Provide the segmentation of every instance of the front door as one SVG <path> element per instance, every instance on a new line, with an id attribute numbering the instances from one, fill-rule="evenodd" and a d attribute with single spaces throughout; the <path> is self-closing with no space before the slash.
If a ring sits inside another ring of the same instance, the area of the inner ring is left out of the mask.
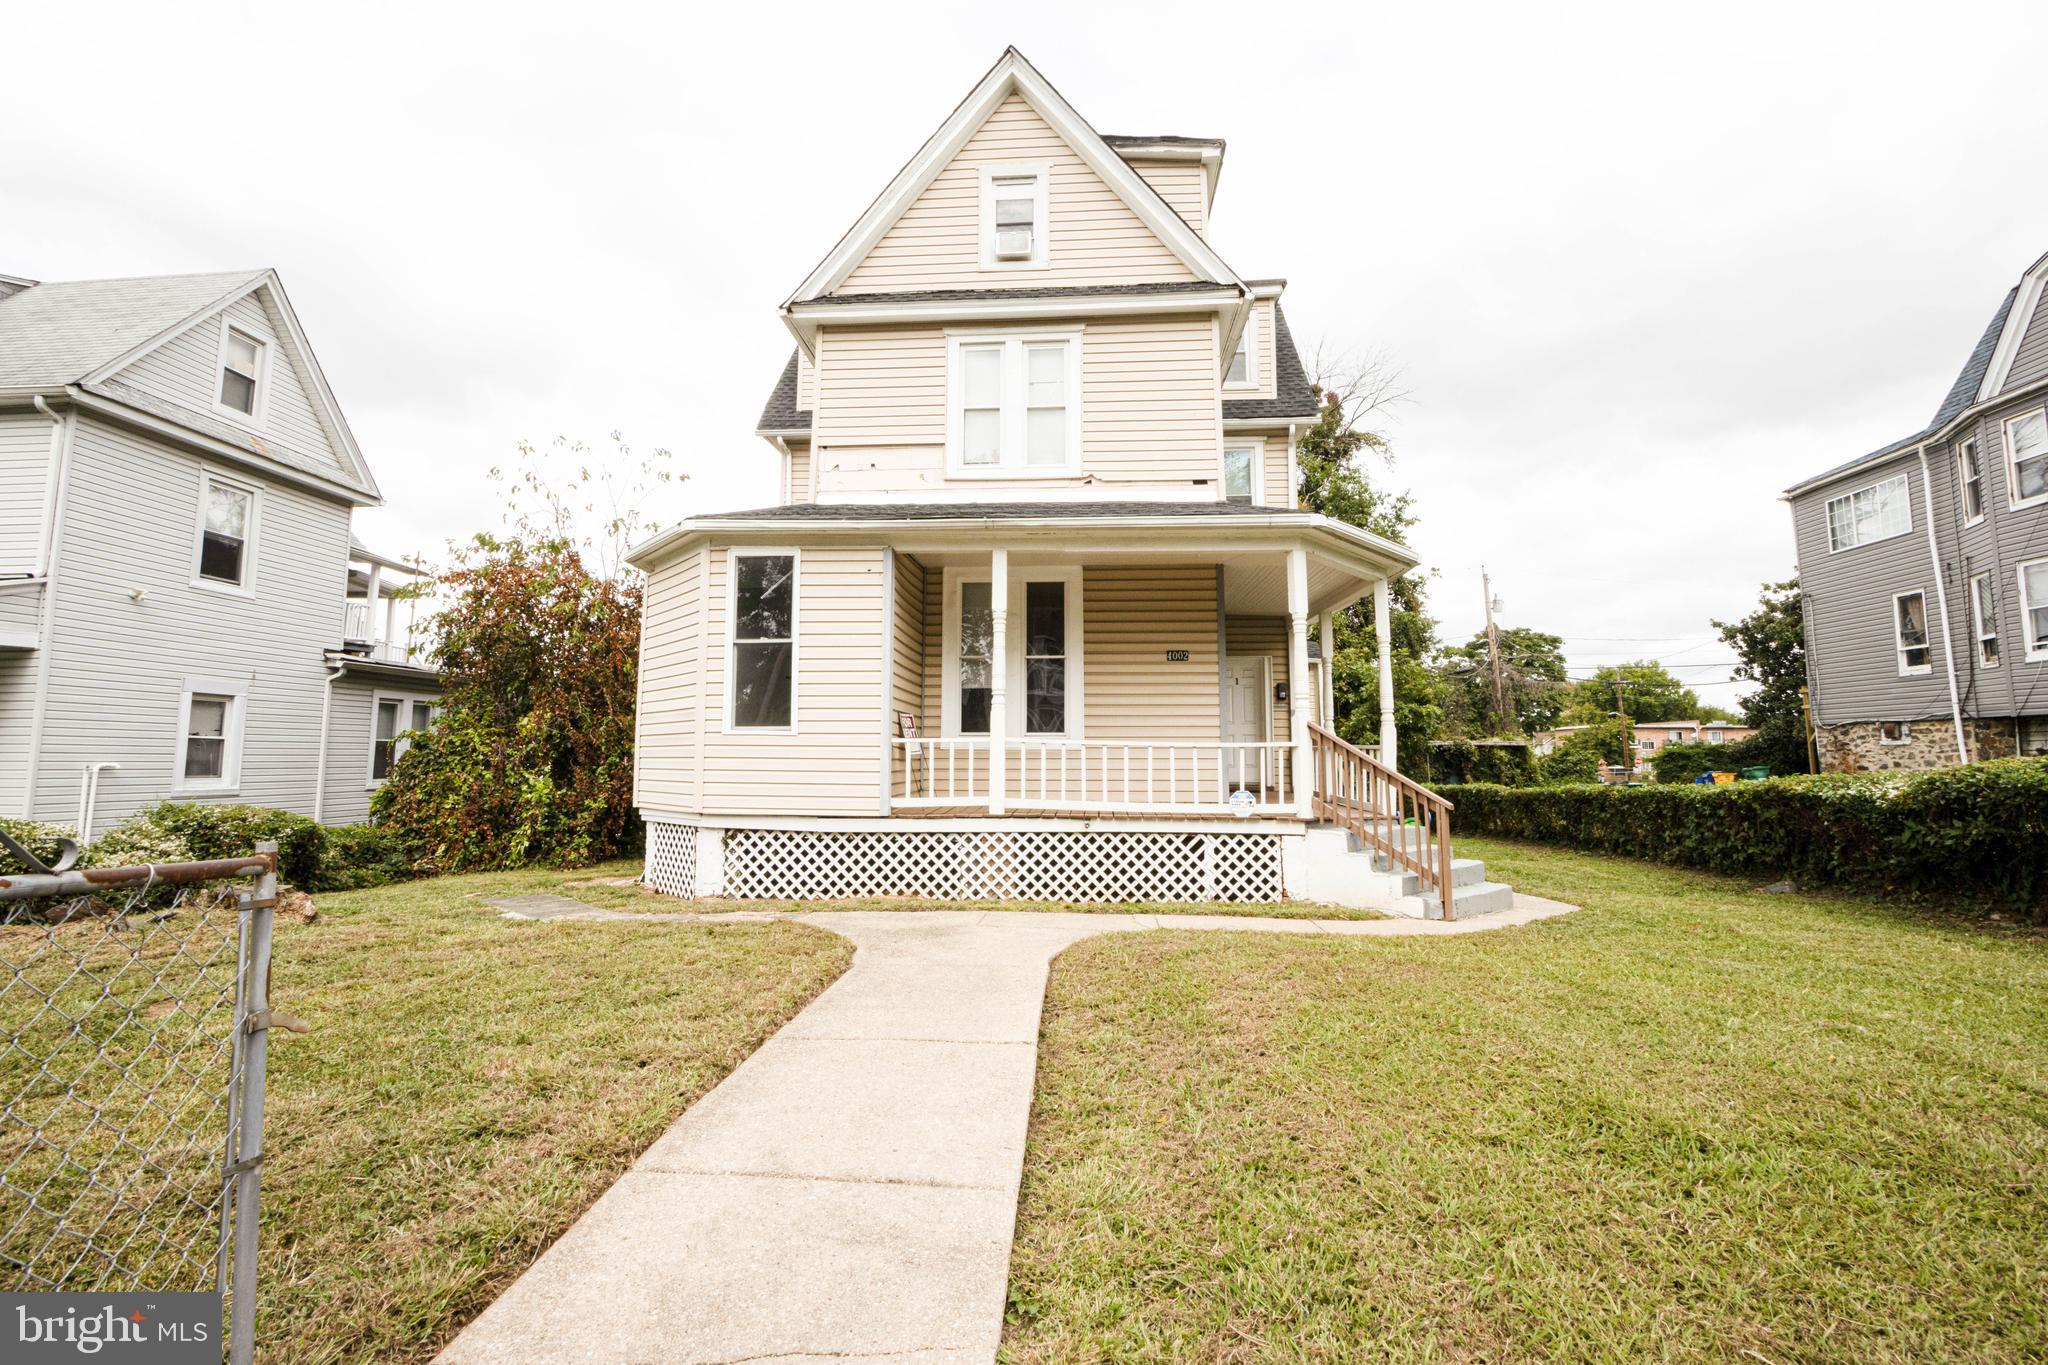
<path id="1" fill-rule="evenodd" d="M 1227 740 L 1232 743 L 1254 744 L 1268 741 L 1270 725 L 1270 659 L 1264 656 L 1231 656 L 1226 664 L 1226 696 Z M 1255 753 L 1243 755 L 1244 780 L 1238 779 L 1239 755 L 1234 752 L 1227 760 L 1226 771 L 1231 789 L 1265 785 L 1261 772 L 1261 758 Z"/>

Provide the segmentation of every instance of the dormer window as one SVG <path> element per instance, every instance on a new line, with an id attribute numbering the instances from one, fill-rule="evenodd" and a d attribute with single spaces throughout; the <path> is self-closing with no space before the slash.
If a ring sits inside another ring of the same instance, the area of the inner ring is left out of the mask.
<path id="1" fill-rule="evenodd" d="M 1046 171 L 1041 167 L 993 167 L 984 169 L 982 204 L 984 266 L 1041 265 L 1045 260 L 1046 196 Z"/>
<path id="2" fill-rule="evenodd" d="M 1226 367 L 1224 385 L 1234 388 L 1250 388 L 1258 386 L 1258 372 L 1256 347 L 1257 321 L 1255 316 L 1247 319 L 1238 336 L 1235 347 Z"/>
<path id="3" fill-rule="evenodd" d="M 217 403 L 219 407 L 250 417 L 256 416 L 259 405 L 261 379 L 266 347 L 264 342 L 230 325 L 224 329 L 220 358 L 220 380 Z"/>

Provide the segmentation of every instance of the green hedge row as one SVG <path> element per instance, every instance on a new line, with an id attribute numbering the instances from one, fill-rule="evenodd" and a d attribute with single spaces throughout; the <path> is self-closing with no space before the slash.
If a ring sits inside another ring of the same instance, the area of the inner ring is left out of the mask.
<path id="1" fill-rule="evenodd" d="M 385 885 L 417 874 L 382 831 L 367 825 L 329 827 L 288 811 L 246 805 L 163 802 L 147 808 L 103 834 L 84 850 L 84 866 L 103 867 L 218 859 L 246 855 L 260 839 L 278 842 L 280 880 L 310 893 Z M 0 826 L 45 863 L 57 857 L 58 840 L 74 833 L 69 826 L 0 819 Z M 8 857 L 0 850 L 0 871 L 10 870 Z"/>
<path id="2" fill-rule="evenodd" d="M 2048 760 L 2027 757 L 1922 773 L 1804 776 L 1722 785 L 1514 788 L 1474 784 L 1450 789 L 1453 834 L 1495 835 L 1713 870 L 1980 904 L 1990 902 L 2048 913 Z"/>

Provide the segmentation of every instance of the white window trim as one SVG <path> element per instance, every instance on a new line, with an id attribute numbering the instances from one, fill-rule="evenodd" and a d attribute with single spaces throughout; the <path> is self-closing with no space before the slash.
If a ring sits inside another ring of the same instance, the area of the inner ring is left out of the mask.
<path id="1" fill-rule="evenodd" d="M 1900 676 L 1920 676 L 1932 672 L 1933 636 L 1933 623 L 1929 614 L 1929 602 L 1924 590 L 1915 589 L 1897 593 L 1892 596 L 1892 621 L 1895 645 L 1895 662 Z M 1919 597 L 1922 602 L 1922 619 L 1926 624 L 1927 638 L 1921 647 L 1927 652 L 1928 663 L 1918 666 L 1909 666 L 1906 661 L 1907 646 L 1903 642 L 1902 623 L 1898 606 L 1907 597 Z"/>
<path id="2" fill-rule="evenodd" d="M 1981 444 L 1974 438 L 1966 438 L 1956 445 L 1957 493 L 1958 508 L 1964 512 L 1964 525 L 1967 529 L 1982 523 L 1988 513 L 1989 500 Z M 1979 497 L 1979 512 L 1971 517 L 1967 511 L 1969 477 L 1965 453 L 1974 447 L 1977 458 L 1977 482 Z"/>
<path id="3" fill-rule="evenodd" d="M 1006 721 L 1011 739 L 1078 741 L 1085 738 L 1082 570 L 1077 567 L 1021 566 L 1013 562 L 1009 570 L 1009 598 L 1005 635 Z M 1066 731 L 1062 734 L 1029 734 L 1025 733 L 1024 683 L 1025 583 L 1054 581 L 1066 584 Z M 991 582 L 987 570 L 945 569 L 942 590 L 942 702 L 941 735 L 945 738 L 982 738 L 962 735 L 959 726 L 959 661 L 961 584 Z"/>
<path id="4" fill-rule="evenodd" d="M 2033 637 L 2031 625 L 2031 614 L 2036 604 L 2032 602 L 2027 585 L 2027 570 L 2032 567 L 2048 564 L 2048 558 L 2038 558 L 2018 563 L 2015 569 L 2020 612 L 2021 639 L 2024 649 L 2024 658 L 2029 662 L 2048 660 L 2048 636 L 2037 642 Z"/>
<path id="5" fill-rule="evenodd" d="M 1988 571 L 1973 576 L 1969 583 L 1972 621 L 1976 646 L 1976 662 L 1978 668 L 1987 671 L 2000 667 L 2003 661 L 2003 644 L 1999 637 L 1994 588 L 1994 575 Z M 1999 656 L 1988 660 L 1984 656 L 1983 644 L 1988 639 L 1999 643 Z M 1988 631 L 1983 609 L 1983 600 L 1989 598 L 1992 612 Z M 1984 585 L 1984 593 L 1981 599 L 1976 587 L 1980 583 Z"/>
<path id="6" fill-rule="evenodd" d="M 261 485 L 240 477 L 229 475 L 210 465 L 202 465 L 200 469 L 199 492 L 190 566 L 190 585 L 204 590 L 254 598 L 257 560 L 263 516 L 264 490 Z M 209 493 L 215 483 L 250 496 L 248 523 L 244 539 L 241 582 L 233 583 L 204 576 L 200 570 Z"/>
<path id="7" fill-rule="evenodd" d="M 1037 162 L 998 162 L 980 166 L 979 189 L 981 254 L 980 265 L 984 270 L 1043 269 L 1049 261 L 1049 165 Z M 1029 175 L 1035 178 L 1033 193 L 1034 202 L 1033 249 L 1029 257 L 1000 259 L 995 255 L 996 239 L 994 216 L 995 190 L 994 181 L 999 177 L 1020 177 Z"/>
<path id="8" fill-rule="evenodd" d="M 1913 516 L 1910 478 L 1906 473 L 1900 473 L 1874 482 L 1827 500 L 1823 508 L 1823 528 L 1828 540 L 1829 554 L 1843 553 L 1887 541 L 1910 533 L 1913 528 Z M 1869 492 L 1893 482 L 1903 484 L 1905 491 L 1906 520 L 1903 527 L 1897 531 L 1848 545 L 1835 545 L 1831 509 L 1836 503 L 1853 499 L 1857 494 Z"/>
<path id="9" fill-rule="evenodd" d="M 430 725 L 442 709 L 442 701 L 438 694 L 374 691 L 371 698 L 368 746 L 365 755 L 366 790 L 375 791 L 388 781 L 374 776 L 375 754 L 377 742 L 376 719 L 381 703 L 396 702 L 400 707 L 400 727 L 395 737 L 393 764 L 403 754 L 407 746 L 404 736 L 415 732 L 408 727 L 412 706 L 423 702 L 430 707 Z"/>
<path id="10" fill-rule="evenodd" d="M 724 672 L 721 732 L 730 735 L 755 736 L 792 736 L 798 734 L 800 725 L 801 595 L 803 573 L 801 551 L 796 547 L 730 547 L 726 552 L 725 611 L 723 628 Z M 786 726 L 737 726 L 734 720 L 734 687 L 738 639 L 735 633 L 738 560 L 757 557 L 787 557 L 791 558 L 790 675 L 790 724 Z"/>
<path id="11" fill-rule="evenodd" d="M 1258 310 L 1255 306 L 1248 314 L 1240 335 L 1244 345 L 1246 357 L 1246 380 L 1239 382 L 1230 382 L 1227 378 L 1231 356 L 1227 355 L 1222 358 L 1223 387 L 1230 392 L 1243 392 L 1257 390 L 1260 386 L 1260 368 Z"/>
<path id="12" fill-rule="evenodd" d="M 1912 743 L 1912 726 L 1910 721 L 1879 721 L 1878 726 L 1878 740 L 1881 745 L 1892 746 L 1904 746 Z M 1884 738 L 1884 725 L 1898 725 L 1901 737 L 1894 739 Z"/>
<path id="13" fill-rule="evenodd" d="M 947 329 L 946 470 L 948 479 L 979 480 L 1019 480 L 1072 479 L 1081 473 L 1082 350 L 1084 329 L 1078 326 L 1032 329 Z M 1066 463 L 1056 466 L 1022 464 L 1026 450 L 1028 393 L 1025 383 L 1025 348 L 1031 343 L 1063 343 L 1067 346 L 1066 405 Z M 1004 361 L 1003 447 L 1006 461 L 993 466 L 965 464 L 962 412 L 964 397 L 964 368 L 961 356 L 962 346 L 999 343 L 1007 345 Z M 1008 462 L 1013 451 L 1018 463 Z"/>
<path id="14" fill-rule="evenodd" d="M 2043 420 L 2044 427 L 2048 427 L 2048 406 L 2012 415 L 2001 423 L 2001 442 L 2009 510 L 2017 510 L 2048 504 L 2048 492 L 2023 499 L 2018 496 L 2018 483 L 2016 465 L 2016 450 L 2011 430 L 2016 423 L 2038 416 Z"/>
<path id="15" fill-rule="evenodd" d="M 249 678 L 193 675 L 183 678 L 178 714 L 176 739 L 169 791 L 174 795 L 230 796 L 239 794 Z M 215 779 L 187 779 L 185 772 L 194 696 L 224 697 L 230 700 L 223 728 L 225 740 L 221 778 Z"/>
<path id="16" fill-rule="evenodd" d="M 1265 439 L 1261 437 L 1245 440 L 1224 440 L 1222 473 L 1219 479 L 1219 488 L 1225 500 L 1228 501 L 1228 456 L 1232 450 L 1249 450 L 1251 454 L 1250 479 L 1250 505 L 1266 506 L 1264 469 Z"/>
<path id="17" fill-rule="evenodd" d="M 251 327 L 237 322 L 224 313 L 217 343 L 216 365 L 212 375 L 211 406 L 215 412 L 242 426 L 260 428 L 265 425 L 267 416 L 267 398 L 275 341 Z M 231 332 L 239 333 L 257 346 L 257 372 L 254 379 L 253 411 L 248 414 L 220 401 L 221 378 L 227 364 L 228 340 Z"/>

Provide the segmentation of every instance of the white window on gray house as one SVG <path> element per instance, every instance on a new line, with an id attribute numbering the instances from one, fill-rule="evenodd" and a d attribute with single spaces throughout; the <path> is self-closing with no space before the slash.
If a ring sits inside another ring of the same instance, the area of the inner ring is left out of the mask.
<path id="1" fill-rule="evenodd" d="M 1911 522 L 1908 479 L 1904 474 L 1828 501 L 1826 508 L 1830 551 L 1841 551 L 1910 532 Z"/>
<path id="2" fill-rule="evenodd" d="M 2023 756 L 2048 756 L 2048 716 L 2030 716 L 2018 718 L 2018 753 Z"/>
<path id="3" fill-rule="evenodd" d="M 1957 451 L 1958 473 L 1966 524 L 1973 524 L 1983 518 L 1984 513 L 1982 472 L 1977 442 L 1972 438 L 1961 443 Z"/>
<path id="4" fill-rule="evenodd" d="M 792 724 L 794 674 L 796 559 L 791 553 L 732 553 L 734 604 L 731 670 L 731 726 L 736 729 L 790 729 Z"/>
<path id="5" fill-rule="evenodd" d="M 1042 735 L 1058 735 L 1066 733 L 1067 650 L 1066 585 L 1063 581 L 1027 582 L 1025 590 L 1025 681 L 1026 733 Z"/>
<path id="6" fill-rule="evenodd" d="M 1879 734 L 1880 742 L 1886 744 L 1909 744 L 1912 736 L 1911 722 L 1897 721 L 1884 721 L 1879 723 Z"/>
<path id="7" fill-rule="evenodd" d="M 189 699 L 181 774 L 186 783 L 215 783 L 226 781 L 231 712 L 236 700 L 229 696 L 195 694 Z"/>
<path id="8" fill-rule="evenodd" d="M 385 780 L 398 759 L 409 749 L 412 735 L 431 729 L 436 708 L 430 700 L 380 697 L 376 703 L 373 730 L 370 777 L 373 784 Z"/>
<path id="9" fill-rule="evenodd" d="M 1906 675 L 1926 673 L 1931 670 L 1931 655 L 1928 638 L 1925 595 L 1921 591 L 1896 595 L 1894 600 L 1896 648 L 1899 674 Z"/>
<path id="10" fill-rule="evenodd" d="M 1252 446 L 1232 446 L 1225 449 L 1224 491 L 1227 501 L 1248 504 L 1253 501 L 1256 452 Z"/>
<path id="11" fill-rule="evenodd" d="M 198 556 L 198 576 L 203 580 L 236 586 L 246 586 L 248 552 L 256 499 L 252 491 L 209 476 L 205 478 L 202 488 L 203 505 Z"/>
<path id="12" fill-rule="evenodd" d="M 2029 505 L 2037 500 L 2048 499 L 2048 410 L 2038 410 L 2010 419 L 2003 425 L 2007 452 L 2010 500 L 2014 506 Z"/>
<path id="13" fill-rule="evenodd" d="M 998 260 L 1029 260 L 1035 255 L 1037 237 L 1038 179 L 1036 175 L 999 176 L 992 178 L 993 254 Z"/>
<path id="14" fill-rule="evenodd" d="M 958 730 L 962 735 L 987 734 L 990 728 L 993 624 L 991 585 L 985 582 L 962 582 L 960 591 L 958 649 Z"/>
<path id="15" fill-rule="evenodd" d="M 1996 668 L 2000 664 L 1997 618 L 1992 586 L 1992 574 L 1986 573 L 1974 576 L 1971 581 L 1972 616 L 1980 666 L 1987 669 Z"/>
<path id="16" fill-rule="evenodd" d="M 264 347 L 260 341 L 230 326 L 226 330 L 221 359 L 219 401 L 222 406 L 253 416 L 256 412 Z"/>
<path id="17" fill-rule="evenodd" d="M 2048 558 L 2020 564 L 2017 570 L 2026 657 L 2030 661 L 2048 658 Z"/>

